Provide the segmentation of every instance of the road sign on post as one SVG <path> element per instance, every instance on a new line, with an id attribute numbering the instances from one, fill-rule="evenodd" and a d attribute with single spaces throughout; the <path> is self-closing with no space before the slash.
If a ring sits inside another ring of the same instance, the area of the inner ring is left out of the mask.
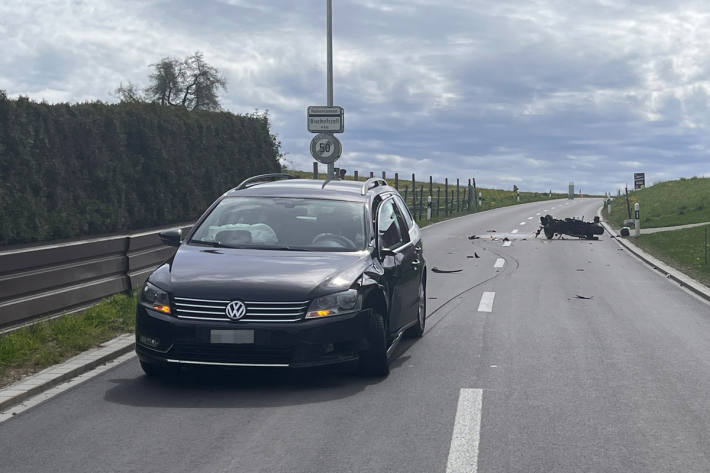
<path id="1" fill-rule="evenodd" d="M 634 173 L 634 189 L 636 190 L 641 189 L 645 187 L 645 173 Z"/>
<path id="2" fill-rule="evenodd" d="M 333 134 L 318 134 L 312 139 L 310 147 L 311 153 L 314 159 L 323 164 L 333 164 L 340 156 L 342 151 L 342 147 L 339 140 Z"/>
<path id="3" fill-rule="evenodd" d="M 342 107 L 338 106 L 309 106 L 307 109 L 307 127 L 309 132 L 314 133 L 344 133 L 344 111 Z"/>

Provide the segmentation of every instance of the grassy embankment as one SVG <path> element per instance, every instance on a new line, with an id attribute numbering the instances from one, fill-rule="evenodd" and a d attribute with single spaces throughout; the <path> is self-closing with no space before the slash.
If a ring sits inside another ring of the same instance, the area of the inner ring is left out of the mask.
<path id="1" fill-rule="evenodd" d="M 0 387 L 10 384 L 25 375 L 36 372 L 67 359 L 123 333 L 132 333 L 135 327 L 135 310 L 137 301 L 135 295 L 117 294 L 103 301 L 99 304 L 84 311 L 31 325 L 0 336 Z"/>
<path id="2" fill-rule="evenodd" d="M 706 222 L 710 221 L 710 178 L 693 178 L 664 182 L 629 194 L 632 215 L 635 201 L 640 204 L 641 228 L 653 228 Z M 635 244 L 672 266 L 707 285 L 710 285 L 710 264 L 705 263 L 705 226 L 655 233 L 629 239 Z M 604 208 L 604 216 L 618 227 L 622 225 L 624 219 L 628 217 L 624 195 L 614 200 L 610 217 Z"/>
<path id="3" fill-rule="evenodd" d="M 5 335 L 0 335 L 0 387 L 17 380 L 24 375 L 39 371 L 47 367 L 65 360 L 85 350 L 96 346 L 122 333 L 134 331 L 136 296 L 115 295 L 96 306 L 82 312 L 43 322 L 17 330 Z M 486 210 L 517 204 L 513 191 L 478 188 L 484 198 L 479 210 Z M 446 216 L 443 208 L 444 183 L 433 183 L 434 197 L 440 187 L 441 201 L 438 217 L 434 209 L 432 220 L 428 222 L 422 219 L 418 222 L 421 226 L 470 213 L 465 210 L 451 211 Z M 549 200 L 548 193 L 520 192 L 520 203 Z M 411 187 L 411 181 L 400 181 L 400 189 L 403 196 L 405 186 Z M 428 182 L 416 182 L 416 189 L 423 187 L 428 195 Z M 301 177 L 311 177 L 310 172 L 288 171 Z M 464 185 L 460 187 L 461 208 L 463 206 L 463 196 Z M 455 191 L 455 180 L 449 184 L 449 192 Z M 553 199 L 567 197 L 563 194 L 552 194 Z M 411 205 L 411 192 L 408 192 L 407 204 Z M 394 179 L 388 179 L 389 185 L 394 185 Z M 436 196 L 432 205 L 436 207 Z"/>

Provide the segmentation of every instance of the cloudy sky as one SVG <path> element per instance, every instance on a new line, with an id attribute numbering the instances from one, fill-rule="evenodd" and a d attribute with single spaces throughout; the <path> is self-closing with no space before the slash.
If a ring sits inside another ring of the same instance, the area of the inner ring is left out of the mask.
<path id="1" fill-rule="evenodd" d="M 541 0 L 334 0 L 335 105 L 344 106 L 346 132 L 340 136 L 345 153 L 337 165 L 352 170 L 457 178 L 475 177 L 481 186 L 564 191 L 570 179 L 586 192 L 614 192 L 626 183 L 633 185 L 633 172 L 647 172 L 647 182 L 710 174 L 710 108 L 710 1 Z M 146 86 L 151 64 L 166 56 L 183 57 L 200 50 L 207 61 L 225 74 L 229 89 L 221 95 L 222 106 L 236 114 L 268 109 L 290 167 L 306 170 L 311 168 L 305 107 L 325 104 L 325 0 L 3 0 L 0 4 L 0 32 L 4 48 L 0 58 L 0 87 L 12 97 L 23 95 L 48 102 L 117 101 L 112 91 L 123 81 Z"/>

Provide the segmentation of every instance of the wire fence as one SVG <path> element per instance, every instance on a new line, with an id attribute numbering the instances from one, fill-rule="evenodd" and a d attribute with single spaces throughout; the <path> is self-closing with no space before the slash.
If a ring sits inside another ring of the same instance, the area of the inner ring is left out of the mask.
<path id="1" fill-rule="evenodd" d="M 515 185 L 513 192 L 478 188 L 475 177 L 468 178 L 444 179 L 443 183 L 434 181 L 431 175 L 426 181 L 417 181 L 415 173 L 411 173 L 411 179 L 407 178 L 402 179 L 398 172 L 389 178 L 384 170 L 379 176 L 372 172 L 362 175 L 358 171 L 354 171 L 351 175 L 347 175 L 346 170 L 335 168 L 336 173 L 341 179 L 361 181 L 375 177 L 381 177 L 399 191 L 416 220 L 421 222 L 443 219 L 454 216 L 493 208 L 518 203 L 558 198 L 562 195 L 547 193 L 519 193 Z M 318 163 L 313 162 L 313 179 L 325 178 L 324 174 L 319 173 Z"/>

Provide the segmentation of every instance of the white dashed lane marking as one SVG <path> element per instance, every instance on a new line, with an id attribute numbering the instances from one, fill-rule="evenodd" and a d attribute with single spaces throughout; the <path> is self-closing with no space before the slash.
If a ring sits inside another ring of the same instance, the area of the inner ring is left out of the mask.
<path id="1" fill-rule="evenodd" d="M 460 390 L 450 448 L 446 469 L 446 473 L 477 473 L 479 447 L 482 404 L 482 389 L 477 389 L 464 388 Z"/>
<path id="2" fill-rule="evenodd" d="M 525 222 L 520 222 L 519 226 L 520 225 L 524 225 L 527 223 Z"/>
<path id="3" fill-rule="evenodd" d="M 517 229 L 513 229 L 511 233 L 516 234 L 514 233 L 518 233 L 519 230 Z"/>
<path id="4" fill-rule="evenodd" d="M 531 217 L 528 217 L 527 220 L 532 220 L 533 219 L 532 215 Z"/>
<path id="5" fill-rule="evenodd" d="M 505 262 L 506 261 L 502 258 L 498 258 L 495 263 L 494 266 L 494 268 L 501 268 L 504 266 Z"/>
<path id="6" fill-rule="evenodd" d="M 483 292 L 478 308 L 478 312 L 492 312 L 493 304 L 495 296 L 495 292 Z"/>

